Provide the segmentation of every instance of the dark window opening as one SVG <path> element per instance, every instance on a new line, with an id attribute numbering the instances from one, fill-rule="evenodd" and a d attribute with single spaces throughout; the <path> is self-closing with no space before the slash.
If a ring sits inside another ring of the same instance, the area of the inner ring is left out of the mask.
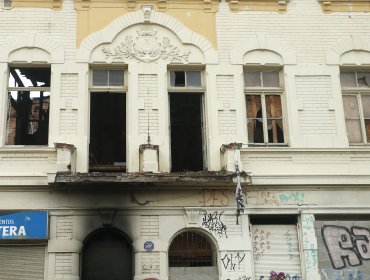
<path id="1" fill-rule="evenodd" d="M 90 122 L 90 143 L 89 152 L 90 170 L 95 171 L 125 170 L 126 166 L 126 103 L 125 94 L 121 93 L 99 92 L 92 92 L 91 95 Z"/>
<path id="2" fill-rule="evenodd" d="M 49 115 L 50 93 L 50 77 L 51 73 L 50 68 L 20 67 L 18 68 L 10 68 L 8 86 L 7 130 L 7 134 L 6 145 L 48 145 Z"/>
<path id="3" fill-rule="evenodd" d="M 213 254 L 212 245 L 208 238 L 199 233 L 193 232 L 183 232 L 174 238 L 170 245 L 169 250 L 169 267 L 196 267 L 213 266 Z"/>
<path id="4" fill-rule="evenodd" d="M 81 280 L 99 280 L 103 279 L 112 280 L 129 280 L 133 279 L 132 258 L 132 249 L 128 240 L 118 231 L 111 229 L 103 229 L 92 234 L 85 242 L 82 250 L 81 269 Z"/>
<path id="5" fill-rule="evenodd" d="M 185 72 L 183 71 L 175 71 L 171 72 L 171 84 L 172 86 L 181 87 L 185 87 Z"/>
<path id="6" fill-rule="evenodd" d="M 199 71 L 171 71 L 170 74 L 170 86 L 175 87 L 202 87 L 201 72 Z"/>
<path id="7" fill-rule="evenodd" d="M 292 215 L 282 214 L 280 215 L 252 215 L 249 217 L 250 221 L 251 224 L 260 225 L 269 225 L 288 224 L 296 224 L 298 223 L 298 219 L 296 215 Z"/>
<path id="8" fill-rule="evenodd" d="M 191 171 L 203 171 L 203 148 L 202 125 L 202 112 L 201 108 L 202 98 L 202 94 L 176 93 L 172 93 L 170 96 L 170 111 L 171 133 L 171 150 L 172 172 Z"/>

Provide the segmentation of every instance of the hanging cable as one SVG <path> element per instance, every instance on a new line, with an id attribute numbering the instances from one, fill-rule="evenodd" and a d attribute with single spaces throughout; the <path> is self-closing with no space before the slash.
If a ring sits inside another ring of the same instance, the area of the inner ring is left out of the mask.
<path id="1" fill-rule="evenodd" d="M 6 140 L 8 143 L 8 139 L 9 135 L 12 131 L 10 126 L 11 124 L 11 107 L 12 109 L 11 100 L 11 95 L 9 92 L 8 97 L 8 109 L 7 126 L 7 140 Z"/>
<path id="2" fill-rule="evenodd" d="M 239 219 L 240 213 L 244 213 L 245 208 L 242 190 L 240 181 L 239 164 L 237 159 L 235 147 L 232 149 L 234 150 L 235 164 L 235 170 L 237 178 L 236 194 L 235 192 L 236 198 L 237 209 L 236 216 L 236 224 L 239 225 Z"/>

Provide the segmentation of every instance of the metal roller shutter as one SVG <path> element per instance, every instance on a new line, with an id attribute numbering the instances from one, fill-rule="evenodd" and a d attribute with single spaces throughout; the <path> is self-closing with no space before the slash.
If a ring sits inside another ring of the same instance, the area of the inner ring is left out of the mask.
<path id="1" fill-rule="evenodd" d="M 253 225 L 252 229 L 253 231 L 253 243 L 255 279 L 260 280 L 265 280 L 270 279 L 270 272 L 274 271 L 277 273 L 284 272 L 287 277 L 285 279 L 301 279 L 301 265 L 297 229 L 297 225 Z"/>
<path id="2" fill-rule="evenodd" d="M 44 278 L 45 247 L 46 246 L 29 246 L 19 245 L 10 246 L 0 246 L 0 280 L 43 280 Z"/>

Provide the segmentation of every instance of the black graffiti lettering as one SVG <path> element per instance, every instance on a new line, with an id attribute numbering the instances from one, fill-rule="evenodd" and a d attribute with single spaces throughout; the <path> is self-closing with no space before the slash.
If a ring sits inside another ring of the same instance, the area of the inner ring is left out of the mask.
<path id="1" fill-rule="evenodd" d="M 355 240 L 355 245 L 360 255 L 363 260 L 370 260 L 370 245 L 369 241 L 370 237 L 370 233 L 369 229 L 361 227 L 353 226 L 351 230 L 356 239 Z"/>
<path id="2" fill-rule="evenodd" d="M 218 211 L 214 211 L 213 213 L 207 213 L 207 211 L 204 211 L 204 215 L 202 223 L 202 225 L 210 231 L 215 233 L 216 234 L 221 238 L 225 233 L 225 237 L 228 238 L 226 231 L 226 226 L 221 220 L 221 216 L 223 212 L 218 213 Z"/>
<path id="3" fill-rule="evenodd" d="M 326 247 L 331 263 L 334 269 L 341 269 L 346 267 L 348 262 L 348 266 L 358 266 L 362 264 L 362 260 L 370 260 L 370 246 L 369 241 L 370 233 L 367 228 L 352 226 L 351 231 L 347 228 L 342 226 L 330 225 L 324 225 L 322 228 L 322 235 L 325 247 Z"/>
<path id="4" fill-rule="evenodd" d="M 243 254 L 237 253 L 236 255 L 230 254 L 225 254 L 225 256 L 221 259 L 223 264 L 224 268 L 227 269 L 235 271 L 236 268 L 236 266 L 239 271 L 241 267 L 240 265 L 244 259 L 245 258 L 245 254 Z"/>
<path id="5" fill-rule="evenodd" d="M 224 267 L 226 270 L 230 262 L 230 259 L 228 255 L 226 253 L 225 256 L 221 259 Z M 226 263 L 225 261 L 226 259 Z"/>

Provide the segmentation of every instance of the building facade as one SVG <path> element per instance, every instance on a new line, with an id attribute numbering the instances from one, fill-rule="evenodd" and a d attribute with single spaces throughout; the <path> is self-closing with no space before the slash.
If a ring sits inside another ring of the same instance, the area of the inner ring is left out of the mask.
<path id="1" fill-rule="evenodd" d="M 109 0 L 11 0 L 3 0 L 0 12 L 0 119 L 0 279 L 55 280 L 127 279 L 244 280 L 288 279 L 293 280 L 370 280 L 370 107 L 370 1 L 364 0 Z M 244 201 L 236 202 L 236 191 L 241 187 Z"/>

